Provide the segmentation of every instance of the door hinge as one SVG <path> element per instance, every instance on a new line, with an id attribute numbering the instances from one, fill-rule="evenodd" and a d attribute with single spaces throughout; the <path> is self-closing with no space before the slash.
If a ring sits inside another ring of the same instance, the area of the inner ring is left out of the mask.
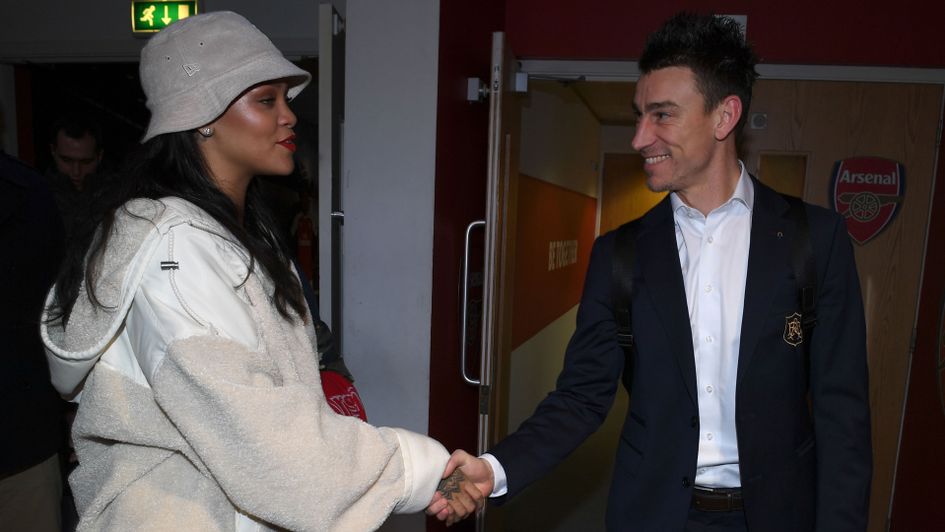
<path id="1" fill-rule="evenodd" d="M 916 346 L 917 338 L 917 328 L 914 327 L 912 333 L 909 346 L 909 352 L 910 356 L 914 355 Z"/>

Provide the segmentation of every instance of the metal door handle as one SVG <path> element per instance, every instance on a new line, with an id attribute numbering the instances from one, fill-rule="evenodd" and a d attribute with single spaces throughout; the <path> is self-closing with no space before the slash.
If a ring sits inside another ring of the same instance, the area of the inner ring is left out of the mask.
<path id="1" fill-rule="evenodd" d="M 485 220 L 478 220 L 470 223 L 466 228 L 463 258 L 462 281 L 461 346 L 461 358 L 460 362 L 461 376 L 466 383 L 477 386 L 481 384 L 481 380 L 473 379 L 468 376 L 466 372 L 467 330 L 468 290 L 469 264 L 470 236 L 473 229 L 485 227 Z"/>

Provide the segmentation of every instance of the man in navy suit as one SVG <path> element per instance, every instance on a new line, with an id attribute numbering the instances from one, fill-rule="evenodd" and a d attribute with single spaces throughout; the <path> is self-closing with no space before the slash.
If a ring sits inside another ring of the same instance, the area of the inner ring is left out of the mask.
<path id="1" fill-rule="evenodd" d="M 844 220 L 837 213 L 803 204 L 815 266 L 817 324 L 811 332 L 799 329 L 800 306 L 792 249 L 799 231 L 786 199 L 747 174 L 736 153 L 736 138 L 748 114 L 757 61 L 736 23 L 730 18 L 679 14 L 649 38 L 639 64 L 641 73 L 633 103 L 639 118 L 632 146 L 644 157 L 649 189 L 671 193 L 639 221 L 633 260 L 631 310 L 635 353 L 631 360 L 630 405 L 619 442 L 606 519 L 608 530 L 865 531 L 871 478 L 871 448 L 864 315 L 856 267 Z M 517 430 L 479 459 L 457 450 L 451 461 L 491 497 L 512 497 L 556 466 L 605 420 L 624 370 L 625 356 L 616 339 L 613 278 L 614 232 L 599 237 L 593 248 L 574 333 L 555 389 Z"/>

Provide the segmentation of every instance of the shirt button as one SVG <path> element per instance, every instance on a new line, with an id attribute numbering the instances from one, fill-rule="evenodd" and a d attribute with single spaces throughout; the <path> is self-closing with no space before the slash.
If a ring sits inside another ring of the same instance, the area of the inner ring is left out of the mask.
<path id="1" fill-rule="evenodd" d="M 707 284 L 704 290 L 705 290 L 706 293 L 711 292 L 712 288 L 711 284 L 708 285 Z"/>
<path id="2" fill-rule="evenodd" d="M 706 391 L 711 394 L 713 391 L 713 387 L 711 385 L 707 385 L 709 386 L 706 386 Z"/>
<path id="3" fill-rule="evenodd" d="M 706 439 L 710 441 L 713 440 L 713 436 L 714 437 L 712 433 L 707 433 L 706 435 Z"/>
<path id="4" fill-rule="evenodd" d="M 713 244 L 714 240 L 712 236 L 710 236 L 707 238 L 707 242 L 711 244 L 712 242 Z"/>

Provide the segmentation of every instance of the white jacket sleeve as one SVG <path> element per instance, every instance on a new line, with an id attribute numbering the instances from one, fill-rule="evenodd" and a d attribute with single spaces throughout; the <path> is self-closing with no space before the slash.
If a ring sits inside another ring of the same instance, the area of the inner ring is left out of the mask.
<path id="1" fill-rule="evenodd" d="M 392 511 L 406 512 L 419 511 L 429 503 L 449 455 L 436 440 L 401 429 L 376 428 L 355 418 L 335 415 L 324 399 L 314 352 L 301 325 L 289 323 L 276 312 L 258 275 L 245 279 L 246 266 L 231 243 L 199 229 L 184 225 L 169 230 L 156 254 L 155 267 L 144 276 L 128 318 L 128 331 L 137 357 L 157 401 L 231 501 L 244 512 L 280 527 L 298 530 L 366 530 L 378 527 Z"/>

